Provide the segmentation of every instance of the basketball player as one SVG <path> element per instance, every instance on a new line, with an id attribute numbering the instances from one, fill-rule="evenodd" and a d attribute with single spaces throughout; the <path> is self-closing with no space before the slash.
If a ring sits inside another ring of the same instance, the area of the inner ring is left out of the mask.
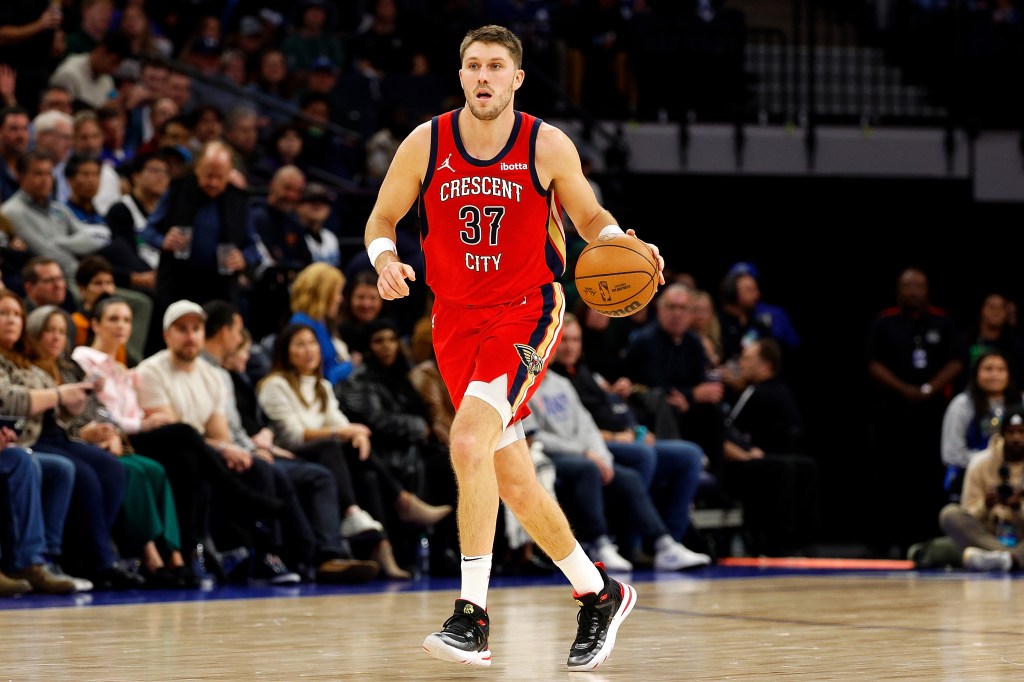
<path id="1" fill-rule="evenodd" d="M 462 41 L 460 79 L 467 105 L 420 125 L 400 145 L 367 223 L 365 238 L 370 259 L 379 274 L 378 289 L 385 300 L 407 296 L 415 271 L 396 256 L 395 225 L 418 200 L 428 283 L 437 298 L 432 312 L 433 340 L 440 370 L 458 412 L 451 428 L 450 451 L 459 491 L 458 523 L 462 561 L 462 588 L 452 616 L 422 643 L 428 654 L 445 661 L 489 666 L 487 595 L 499 497 L 507 504 L 537 544 L 550 556 L 572 584 L 580 611 L 578 632 L 567 661 L 571 670 L 592 670 L 608 658 L 619 626 L 635 605 L 636 589 L 608 577 L 602 565 L 592 563 L 573 536 L 563 512 L 536 480 L 521 421 L 529 412 L 525 406 L 542 379 L 561 333 L 564 294 L 556 280 L 565 270 L 565 242 L 560 220 L 560 201 L 587 242 L 601 235 L 622 232 L 609 212 L 600 206 L 581 169 L 579 154 L 570 139 L 559 130 L 513 108 L 514 93 L 523 83 L 521 42 L 509 29 L 492 25 L 470 31 Z M 655 246 L 649 245 L 661 269 L 664 264 Z"/>

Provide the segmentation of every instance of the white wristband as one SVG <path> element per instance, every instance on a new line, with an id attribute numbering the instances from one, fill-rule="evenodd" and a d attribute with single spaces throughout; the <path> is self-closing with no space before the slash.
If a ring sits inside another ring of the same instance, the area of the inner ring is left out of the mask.
<path id="1" fill-rule="evenodd" d="M 396 245 L 394 241 L 385 237 L 380 237 L 371 241 L 367 248 L 367 252 L 370 260 L 371 266 L 375 268 L 375 264 L 378 257 L 384 252 L 389 251 L 397 253 Z"/>
<path id="2" fill-rule="evenodd" d="M 617 225 L 612 224 L 607 226 L 603 228 L 599 234 L 599 238 L 614 234 L 625 234 L 623 230 Z"/>

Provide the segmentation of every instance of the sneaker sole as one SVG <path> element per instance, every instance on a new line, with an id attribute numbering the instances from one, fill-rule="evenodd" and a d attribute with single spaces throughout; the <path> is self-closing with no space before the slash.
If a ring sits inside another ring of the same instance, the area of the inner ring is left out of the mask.
<path id="1" fill-rule="evenodd" d="M 486 667 L 491 666 L 491 653 L 489 649 L 481 652 L 467 652 L 448 645 L 435 634 L 431 634 L 423 641 L 423 649 L 430 656 L 443 661 Z"/>
<path id="2" fill-rule="evenodd" d="M 569 666 L 569 672 L 580 672 L 593 670 L 603 663 L 609 658 L 615 643 L 618 628 L 633 609 L 637 600 L 637 592 L 631 585 L 620 583 L 624 591 L 622 602 L 618 611 L 610 623 L 604 645 L 595 657 L 587 663 L 577 666 Z"/>

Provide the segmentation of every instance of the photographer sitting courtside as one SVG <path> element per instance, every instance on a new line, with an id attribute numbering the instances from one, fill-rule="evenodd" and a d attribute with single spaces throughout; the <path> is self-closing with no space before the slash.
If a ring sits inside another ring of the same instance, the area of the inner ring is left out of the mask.
<path id="1" fill-rule="evenodd" d="M 963 565 L 970 570 L 1007 572 L 1024 568 L 1024 516 L 1021 511 L 1022 489 L 1024 485 L 1024 408 L 1018 406 L 1005 413 L 999 433 L 991 438 L 988 448 L 975 456 L 968 465 L 960 504 L 948 504 L 940 513 L 940 525 L 963 553 Z"/>

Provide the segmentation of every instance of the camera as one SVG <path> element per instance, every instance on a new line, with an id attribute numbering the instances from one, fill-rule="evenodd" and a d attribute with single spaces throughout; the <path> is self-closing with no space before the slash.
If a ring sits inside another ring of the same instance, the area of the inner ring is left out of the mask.
<path id="1" fill-rule="evenodd" d="M 1008 502 L 1014 491 L 1012 486 L 1009 483 L 1009 467 L 1005 464 L 999 467 L 999 474 L 1001 482 L 996 488 L 996 492 L 1000 502 L 1004 504 Z"/>

